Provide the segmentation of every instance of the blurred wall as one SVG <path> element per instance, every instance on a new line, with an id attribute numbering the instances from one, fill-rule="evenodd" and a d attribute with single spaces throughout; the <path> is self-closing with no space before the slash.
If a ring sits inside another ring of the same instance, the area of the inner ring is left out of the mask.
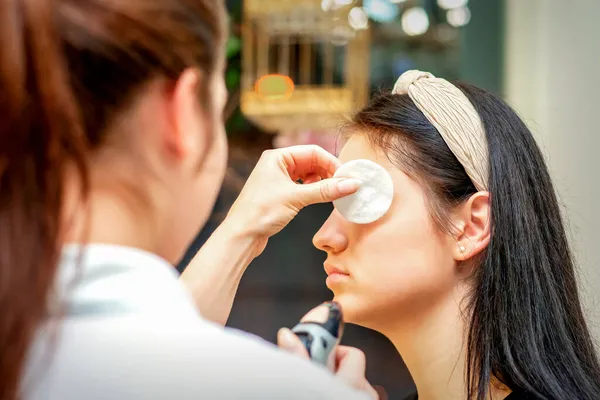
<path id="1" fill-rule="evenodd" d="M 460 79 L 469 83 L 483 88 L 499 95 L 503 94 L 503 71 L 504 21 L 501 17 L 505 8 L 504 0 L 489 0 L 481 1 L 473 0 L 468 4 L 472 14 L 470 22 L 462 28 L 461 43 Z"/>
<path id="2" fill-rule="evenodd" d="M 581 286 L 586 307 L 596 339 L 600 342 L 600 216 L 598 209 L 600 175 L 600 131 L 597 118 L 600 114 L 600 29 L 600 0 L 506 0 L 505 59 L 505 94 L 507 99 L 518 111 L 534 132 L 546 155 L 571 232 L 572 242 L 581 271 Z"/>

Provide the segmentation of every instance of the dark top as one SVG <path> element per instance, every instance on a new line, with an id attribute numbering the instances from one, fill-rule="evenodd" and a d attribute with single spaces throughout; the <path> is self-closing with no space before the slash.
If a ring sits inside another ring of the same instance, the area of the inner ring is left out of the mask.
<path id="1" fill-rule="evenodd" d="M 534 396 L 522 391 L 513 391 L 512 393 L 507 396 L 504 400 L 536 400 L 538 399 Z M 418 400 L 418 395 L 414 394 L 404 400 Z"/>
<path id="2" fill-rule="evenodd" d="M 504 400 L 535 400 L 538 399 L 534 396 L 525 392 L 521 391 L 513 391 L 512 393 L 507 396 Z"/>

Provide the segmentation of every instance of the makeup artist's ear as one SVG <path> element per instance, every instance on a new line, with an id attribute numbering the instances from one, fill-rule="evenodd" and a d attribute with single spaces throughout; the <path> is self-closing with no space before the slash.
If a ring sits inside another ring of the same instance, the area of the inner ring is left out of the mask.
<path id="1" fill-rule="evenodd" d="M 491 211 L 490 196 L 489 192 L 481 191 L 471 196 L 457 211 L 455 225 L 457 229 L 454 253 L 455 260 L 460 261 L 465 261 L 475 256 L 483 251 L 489 245 L 491 230 Z"/>
<path id="2" fill-rule="evenodd" d="M 207 127 L 206 121 L 203 121 L 198 96 L 198 86 L 206 82 L 200 82 L 203 76 L 197 69 L 189 68 L 182 73 L 172 87 L 171 100 L 168 105 L 168 112 L 170 125 L 165 137 L 166 144 L 171 154 L 180 160 L 190 160 L 192 167 L 206 150 L 208 135 L 204 131 Z"/>

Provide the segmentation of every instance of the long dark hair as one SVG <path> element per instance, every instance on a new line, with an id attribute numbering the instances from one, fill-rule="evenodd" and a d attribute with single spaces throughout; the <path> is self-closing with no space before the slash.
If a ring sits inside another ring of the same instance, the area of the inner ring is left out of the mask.
<path id="1" fill-rule="evenodd" d="M 574 265 L 555 192 L 542 155 L 531 133 L 514 111 L 499 98 L 481 89 L 465 84 L 457 84 L 478 111 L 485 127 L 490 155 L 489 161 L 492 226 L 491 240 L 473 276 L 473 289 L 469 302 L 466 379 L 469 399 L 487 400 L 490 384 L 497 380 L 514 390 L 526 391 L 542 399 L 600 399 L 600 368 L 594 345 L 581 308 Z M 465 171 L 437 131 L 408 96 L 383 93 L 374 98 L 368 106 L 356 114 L 350 124 L 352 131 L 364 132 L 373 144 L 384 149 L 395 164 L 421 183 L 426 190 L 433 217 L 444 229 L 450 230 L 447 216 L 450 208 L 469 198 L 476 190 Z"/>
<path id="2" fill-rule="evenodd" d="M 208 83 L 222 62 L 225 33 L 225 12 L 222 2 L 213 0 L 140 0 L 118 1 L 92 0 L 1 0 L 0 8 L 0 181 L 0 400 L 19 398 L 19 385 L 28 348 L 38 326 L 46 316 L 47 301 L 54 279 L 62 242 L 61 237 L 66 229 L 63 202 L 67 173 L 75 172 L 80 182 L 82 202 L 86 199 L 89 185 L 88 161 L 92 152 L 103 143 L 107 129 L 115 118 L 122 112 L 144 84 L 157 77 L 175 80 L 188 67 L 197 67 L 205 76 L 198 93 L 204 106 L 210 107 Z"/>

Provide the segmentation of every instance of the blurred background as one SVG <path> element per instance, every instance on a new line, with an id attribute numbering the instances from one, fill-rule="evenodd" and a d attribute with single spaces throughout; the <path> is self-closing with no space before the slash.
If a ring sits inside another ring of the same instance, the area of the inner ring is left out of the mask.
<path id="1" fill-rule="evenodd" d="M 228 64 L 226 78 L 230 96 L 227 108 L 227 127 L 230 145 L 230 162 L 228 175 L 209 224 L 201 231 L 178 267 L 181 271 L 222 219 L 264 149 L 295 144 L 316 143 L 335 154 L 337 130 L 344 118 L 367 102 L 370 95 L 381 88 L 391 88 L 399 75 L 408 69 L 421 69 L 450 80 L 462 80 L 485 88 L 503 97 L 517 110 L 535 134 L 546 155 L 563 206 L 580 269 L 581 288 L 593 332 L 600 338 L 600 219 L 595 204 L 599 197 L 598 114 L 600 86 L 596 73 L 600 60 L 599 27 L 600 1 L 594 0 L 228 0 L 231 34 L 227 47 Z M 333 209 L 329 203 L 306 208 L 283 232 L 271 239 L 263 255 L 254 261 L 243 278 L 228 325 L 254 333 L 272 342 L 279 327 L 292 327 L 305 312 L 331 296 L 324 283 L 325 277 L 322 264 L 326 255 L 313 248 L 311 238 Z M 400 399 L 415 391 L 409 374 L 393 346 L 379 334 L 351 325 L 345 333 L 344 343 L 362 348 L 368 357 L 368 380 L 385 388 L 390 399 Z"/>

